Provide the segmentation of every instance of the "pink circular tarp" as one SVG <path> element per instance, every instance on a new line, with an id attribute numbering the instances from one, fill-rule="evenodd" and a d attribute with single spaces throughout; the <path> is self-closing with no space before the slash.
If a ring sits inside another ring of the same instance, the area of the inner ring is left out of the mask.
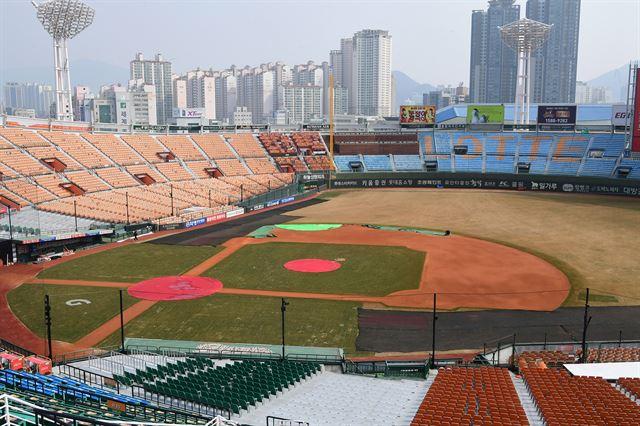
<path id="1" fill-rule="evenodd" d="M 165 276 L 142 281 L 128 288 L 128 294 L 136 298 L 140 299 L 156 301 L 170 301 L 195 299 L 207 296 L 217 292 L 223 287 L 222 283 L 218 280 L 206 277 L 190 276 Z"/>
<path id="2" fill-rule="evenodd" d="M 331 260 L 319 259 L 299 259 L 288 262 L 284 264 L 284 267 L 289 270 L 297 272 L 314 273 L 329 272 L 334 271 L 338 269 L 342 266 L 339 262 Z"/>

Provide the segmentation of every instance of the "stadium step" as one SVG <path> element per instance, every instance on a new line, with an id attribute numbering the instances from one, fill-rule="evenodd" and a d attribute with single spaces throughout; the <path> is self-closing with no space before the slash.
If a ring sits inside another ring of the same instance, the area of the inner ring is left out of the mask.
<path id="1" fill-rule="evenodd" d="M 545 424 L 539 412 L 538 411 L 532 396 L 529 392 L 522 378 L 510 373 L 510 375 L 517 393 L 530 425 L 535 426 L 542 426 Z"/>

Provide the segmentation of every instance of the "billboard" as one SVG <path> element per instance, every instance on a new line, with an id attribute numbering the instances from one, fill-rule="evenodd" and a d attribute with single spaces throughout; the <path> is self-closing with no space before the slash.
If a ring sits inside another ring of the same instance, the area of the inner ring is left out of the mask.
<path id="1" fill-rule="evenodd" d="M 419 106 L 403 105 L 400 108 L 400 112 L 399 117 L 401 125 L 432 125 L 435 123 L 436 107 L 432 105 Z"/>
<path id="2" fill-rule="evenodd" d="M 473 104 L 467 106 L 467 115 L 466 120 L 467 124 L 475 125 L 482 124 L 497 124 L 502 125 L 504 121 L 504 105 L 483 105 Z"/>
<path id="3" fill-rule="evenodd" d="M 576 105 L 538 105 L 537 121 L 538 125 L 547 125 L 570 126 L 576 125 L 576 113 L 577 109 Z"/>
<path id="4" fill-rule="evenodd" d="M 623 104 L 614 104 L 612 107 L 612 115 L 611 120 L 613 126 L 626 126 L 627 110 L 627 105 Z"/>
<path id="5" fill-rule="evenodd" d="M 173 118 L 199 118 L 203 117 L 205 112 L 204 108 L 173 108 Z"/>

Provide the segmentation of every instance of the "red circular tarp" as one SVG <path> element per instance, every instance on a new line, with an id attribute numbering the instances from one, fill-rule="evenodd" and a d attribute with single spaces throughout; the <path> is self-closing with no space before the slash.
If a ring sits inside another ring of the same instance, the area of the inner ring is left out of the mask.
<path id="1" fill-rule="evenodd" d="M 339 262 L 330 260 L 318 259 L 299 259 L 291 261 L 284 264 L 285 268 L 292 271 L 301 272 L 313 273 L 328 272 L 334 271 L 338 269 L 342 266 Z"/>
<path id="2" fill-rule="evenodd" d="M 220 281 L 210 278 L 194 276 L 165 276 L 142 281 L 128 288 L 128 294 L 139 299 L 158 301 L 169 301 L 195 299 L 210 295 L 220 290 L 223 286 Z"/>

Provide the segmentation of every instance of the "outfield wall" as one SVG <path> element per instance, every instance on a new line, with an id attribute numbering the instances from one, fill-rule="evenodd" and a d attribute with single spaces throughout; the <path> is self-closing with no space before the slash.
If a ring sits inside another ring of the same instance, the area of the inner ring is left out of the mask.
<path id="1" fill-rule="evenodd" d="M 331 182 L 331 189 L 378 188 L 459 188 L 513 190 L 543 192 L 581 193 L 588 193 L 640 197 L 640 182 L 601 178 L 569 176 L 501 174 L 443 173 L 415 172 L 417 173 L 357 173 L 337 174 Z"/>

